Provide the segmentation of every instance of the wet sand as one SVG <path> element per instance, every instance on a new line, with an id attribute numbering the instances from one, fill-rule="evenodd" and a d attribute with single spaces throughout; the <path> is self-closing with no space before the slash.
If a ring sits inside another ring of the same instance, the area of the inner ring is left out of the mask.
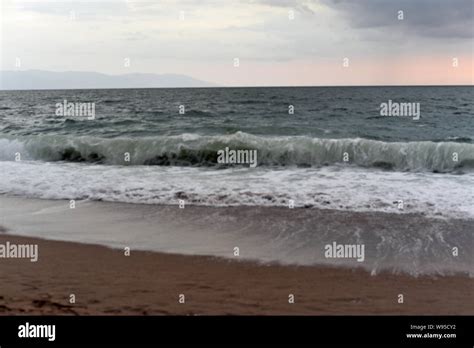
<path id="1" fill-rule="evenodd" d="M 355 314 L 470 314 L 474 314 L 474 280 L 463 276 L 433 277 L 429 276 L 417 277 L 384 273 L 374 276 L 361 269 L 354 270 L 341 268 L 304 266 L 283 266 L 205 256 L 190 256 L 131 250 L 130 256 L 125 256 L 123 250 L 94 245 L 55 241 L 1 234 L 0 243 L 39 244 L 39 261 L 34 263 L 26 259 L 0 259 L 0 315 L 38 314 L 91 315 L 223 315 L 227 314 L 244 315 L 332 315 Z M 74 294 L 76 299 L 74 305 L 69 302 L 70 294 Z M 179 294 L 184 294 L 186 303 L 179 303 Z M 404 295 L 404 304 L 398 303 L 399 293 Z M 289 304 L 289 294 L 294 294 L 295 303 Z"/>

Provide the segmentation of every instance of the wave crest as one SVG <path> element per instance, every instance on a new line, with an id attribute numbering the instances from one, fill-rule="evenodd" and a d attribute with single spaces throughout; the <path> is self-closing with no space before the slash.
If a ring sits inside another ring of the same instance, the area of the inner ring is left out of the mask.
<path id="1" fill-rule="evenodd" d="M 474 169 L 474 144 L 454 142 L 385 142 L 358 138 L 354 139 L 334 139 L 314 138 L 303 136 L 257 136 L 241 132 L 228 135 L 205 136 L 194 134 L 185 134 L 173 136 L 161 136 L 142 138 L 102 138 L 86 136 L 78 137 L 55 135 L 28 137 L 0 137 L 0 160 L 14 160 L 16 153 L 21 153 L 22 159 L 31 160 L 85 162 L 116 165 L 154 165 L 177 166 L 222 166 L 217 163 L 217 151 L 225 148 L 257 150 L 259 166 L 320 166 L 344 163 L 365 167 L 381 168 L 386 170 L 447 172 Z M 125 161 L 126 153 L 130 154 L 130 162 Z"/>

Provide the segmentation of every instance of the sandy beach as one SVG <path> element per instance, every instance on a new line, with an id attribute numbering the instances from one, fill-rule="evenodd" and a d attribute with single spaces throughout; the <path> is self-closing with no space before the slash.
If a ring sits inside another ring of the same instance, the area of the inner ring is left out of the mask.
<path id="1" fill-rule="evenodd" d="M 37 262 L 24 259 L 0 259 L 0 315 L 38 314 L 83 315 L 258 315 L 332 315 L 355 314 L 474 314 L 474 280 L 463 276 L 430 277 L 414 277 L 406 275 L 380 274 L 372 277 L 367 271 L 328 267 L 266 265 L 251 262 L 204 256 L 190 256 L 131 250 L 130 256 L 125 256 L 123 250 L 113 249 L 101 246 L 47 240 L 1 234 L 0 243 L 38 244 L 39 258 Z M 69 294 L 75 294 L 76 304 L 69 303 Z M 404 294 L 404 304 L 398 304 L 398 294 Z M 179 303 L 179 294 L 185 294 L 185 303 Z M 289 294 L 294 294 L 295 303 L 289 304 Z"/>

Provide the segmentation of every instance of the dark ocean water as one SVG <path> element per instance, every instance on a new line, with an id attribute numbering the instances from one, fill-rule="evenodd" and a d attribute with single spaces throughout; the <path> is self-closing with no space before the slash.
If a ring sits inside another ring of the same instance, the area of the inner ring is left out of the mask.
<path id="1" fill-rule="evenodd" d="M 238 132 L 264 136 L 302 136 L 339 139 L 344 138 L 360 138 L 392 142 L 423 141 L 457 141 L 472 142 L 474 135 L 474 87 L 334 87 L 330 88 L 228 88 L 194 89 L 68 90 L 56 91 L 0 91 L 0 133 L 17 136 L 34 135 L 55 135 L 94 136 L 107 138 L 120 137 L 139 137 L 179 135 L 186 133 L 205 135 L 228 135 Z M 56 103 L 61 102 L 65 99 L 69 102 L 94 102 L 96 106 L 96 119 L 92 122 L 83 122 L 74 117 L 55 117 Z M 380 117 L 380 104 L 389 101 L 420 103 L 421 119 L 415 122 L 410 118 Z M 185 106 L 185 115 L 179 115 L 179 105 Z M 294 115 L 288 115 L 289 105 L 294 105 Z"/>

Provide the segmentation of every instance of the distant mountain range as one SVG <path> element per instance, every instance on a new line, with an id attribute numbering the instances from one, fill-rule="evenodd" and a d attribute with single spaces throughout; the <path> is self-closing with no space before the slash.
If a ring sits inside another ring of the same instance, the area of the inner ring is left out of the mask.
<path id="1" fill-rule="evenodd" d="M 185 75 L 169 74 L 160 74 L 132 73 L 121 75 L 110 75 L 94 72 L 79 72 L 75 71 L 59 72 L 36 70 L 27 70 L 23 71 L 0 71 L 0 90 L 26 90 L 49 89 L 90 89 L 113 88 L 161 88 L 196 87 L 217 87 L 218 85 L 193 78 Z"/>

